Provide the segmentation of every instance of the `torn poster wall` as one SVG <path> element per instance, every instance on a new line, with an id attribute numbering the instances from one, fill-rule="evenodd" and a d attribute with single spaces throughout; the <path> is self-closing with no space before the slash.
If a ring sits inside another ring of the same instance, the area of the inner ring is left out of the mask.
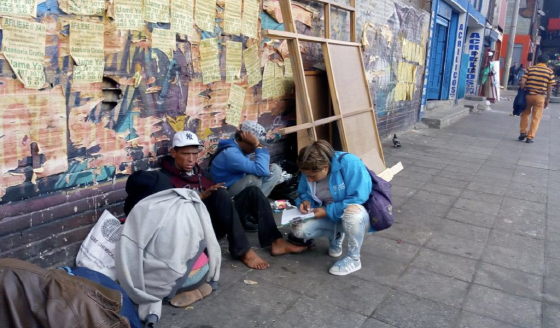
<path id="1" fill-rule="evenodd" d="M 0 63 L 0 204 L 32 197 L 61 189 L 98 183 L 141 169 L 157 166 L 158 157 L 166 154 L 174 133 L 186 129 L 196 131 L 207 146 L 207 150 L 212 152 L 219 139 L 229 137 L 238 123 L 248 119 L 259 120 L 269 131 L 268 138 L 279 138 L 278 130 L 295 122 L 293 92 L 285 89 L 294 85 L 283 81 L 270 99 L 262 100 L 262 70 L 268 61 L 281 62 L 285 59 L 277 50 L 281 43 L 277 41 L 264 43 L 260 38 L 260 19 L 263 14 L 261 1 L 245 2 L 247 12 L 241 21 L 227 27 L 247 36 L 223 34 L 225 2 L 209 0 L 197 11 L 189 0 L 185 4 L 166 0 L 137 1 L 133 0 L 97 1 L 54 0 L 26 1 L 3 1 L 0 7 L 1 23 L 14 25 L 14 29 L 5 28 Z M 29 56 L 11 59 L 11 50 L 30 52 Z M 244 97 L 229 95 L 234 82 L 237 90 L 246 90 Z M 246 49 L 254 49 L 253 57 L 243 58 Z M 179 5 L 181 10 L 171 15 L 169 8 Z M 211 154 L 204 150 L 201 154 L 201 163 Z M 195 15 L 202 17 L 197 25 L 192 25 Z M 227 113 L 234 126 L 227 123 Z M 252 75 L 248 78 L 247 63 Z M 226 44 L 230 45 L 229 57 Z"/>
<path id="2" fill-rule="evenodd" d="M 424 3 L 415 1 L 405 3 L 401 1 L 358 1 L 357 23 L 359 40 L 363 46 L 364 63 L 372 97 L 376 109 L 378 129 L 381 138 L 389 136 L 396 132 L 410 128 L 417 121 L 420 105 L 425 62 L 425 51 L 429 28 L 430 16 L 428 12 L 420 6 Z"/>
<path id="3" fill-rule="evenodd" d="M 200 162 L 205 161 L 215 149 L 219 138 L 227 138 L 237 129 L 225 119 L 235 122 L 256 119 L 267 128 L 269 138 L 279 140 L 279 129 L 295 123 L 293 76 L 284 63 L 290 56 L 284 42 L 260 38 L 261 29 L 284 29 L 275 1 L 260 1 L 242 1 L 241 22 L 238 18 L 239 3 L 235 2 L 228 10 L 228 1 L 221 0 L 187 1 L 149 0 L 77 1 L 63 0 L 23 1 L 1 1 L 0 16 L 43 25 L 46 33 L 43 61 L 44 83 L 39 90 L 26 89 L 4 56 L 0 54 L 0 168 L 0 204 L 33 197 L 63 189 L 89 185 L 126 175 L 136 170 L 158 166 L 158 157 L 167 154 L 174 133 L 184 129 L 196 131 L 206 147 L 200 155 Z M 402 58 L 401 39 L 424 46 L 428 14 L 420 8 L 401 5 L 387 0 L 380 2 L 370 0 L 358 2 L 358 29 L 369 21 L 372 26 L 367 34 L 370 46 L 363 52 L 382 134 L 406 125 L 414 111 L 415 98 L 394 103 L 393 89 L 398 82 L 397 73 L 398 64 L 403 60 L 416 67 L 416 81 L 421 81 L 422 65 Z M 71 51 L 72 22 L 92 26 L 103 25 L 103 68 L 101 82 L 95 54 L 85 57 L 91 76 L 83 78 L 99 82 L 75 83 L 82 56 Z M 315 36 L 323 35 L 324 22 L 321 5 L 295 4 L 297 31 Z M 332 37 L 348 39 L 349 18 L 346 13 L 333 9 L 331 27 Z M 306 70 L 323 66 L 320 46 L 307 43 L 301 45 Z M 262 95 L 262 73 L 267 63 L 273 63 L 273 74 L 266 100 Z M 233 83 L 246 90 L 244 96 L 229 97 Z M 239 52 L 232 42 L 241 43 L 242 64 L 239 71 Z M 286 153 L 273 147 L 270 151 L 281 157 Z M 223 31 L 227 15 L 229 35 Z M 174 41 L 165 31 L 177 32 Z M 103 15 L 98 15 L 101 2 L 104 6 Z M 180 10 L 174 13 L 168 11 L 178 6 Z M 204 82 L 208 68 L 209 80 Z M 76 8 L 75 3 L 87 3 Z M 231 51 L 228 59 L 228 41 Z M 287 142 L 278 142 L 283 148 Z"/>

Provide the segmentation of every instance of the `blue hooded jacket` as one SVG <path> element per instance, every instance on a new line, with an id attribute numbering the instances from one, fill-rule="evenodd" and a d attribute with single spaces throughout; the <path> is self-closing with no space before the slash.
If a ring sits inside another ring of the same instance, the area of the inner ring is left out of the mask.
<path id="1" fill-rule="evenodd" d="M 270 156 L 268 150 L 263 148 L 257 148 L 255 151 L 255 161 L 251 160 L 249 155 L 245 154 L 234 140 L 220 140 L 218 144 L 217 152 L 220 152 L 212 161 L 210 169 L 211 174 L 215 183 L 220 183 L 224 182 L 228 188 L 246 175 L 250 174 L 261 177 L 266 177 L 270 175 Z"/>
<path id="2" fill-rule="evenodd" d="M 340 156 L 345 152 L 335 152 L 335 155 L 331 161 L 329 187 L 334 202 L 326 206 L 326 211 L 329 219 L 335 223 L 339 223 L 346 207 L 351 204 L 364 204 L 368 199 L 372 190 L 372 183 L 370 175 L 365 165 L 360 158 L 352 154 L 349 154 L 343 157 L 342 161 L 339 161 Z M 321 203 L 314 199 L 306 176 L 302 174 L 299 181 L 298 190 L 299 198 L 295 201 L 298 207 L 304 201 L 309 201 L 313 209 L 321 206 Z"/>

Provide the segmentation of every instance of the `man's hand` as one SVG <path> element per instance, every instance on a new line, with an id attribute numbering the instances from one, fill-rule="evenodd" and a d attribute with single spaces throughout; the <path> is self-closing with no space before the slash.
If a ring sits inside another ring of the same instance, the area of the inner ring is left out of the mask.
<path id="1" fill-rule="evenodd" d="M 208 197 L 215 191 L 219 189 L 225 189 L 225 183 L 219 183 L 217 184 L 212 186 L 207 189 L 200 194 L 200 197 L 202 200 L 207 198 Z"/>
<path id="2" fill-rule="evenodd" d="M 301 203 L 299 207 L 300 212 L 304 214 L 308 214 L 310 212 L 311 208 L 310 202 L 309 201 L 305 201 Z"/>
<path id="3" fill-rule="evenodd" d="M 322 218 L 327 217 L 327 213 L 325 208 L 323 207 L 321 207 L 313 210 L 315 218 Z"/>
<path id="4" fill-rule="evenodd" d="M 250 132 L 246 131 L 243 131 L 241 134 L 242 140 L 254 146 L 255 148 L 259 146 L 260 143 L 256 136 Z"/>

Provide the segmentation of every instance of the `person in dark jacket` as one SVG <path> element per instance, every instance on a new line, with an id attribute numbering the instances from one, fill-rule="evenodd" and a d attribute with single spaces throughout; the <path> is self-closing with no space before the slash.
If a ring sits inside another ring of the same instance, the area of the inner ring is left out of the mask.
<path id="1" fill-rule="evenodd" d="M 510 67 L 509 72 L 508 86 L 509 85 L 514 85 L 517 73 L 517 62 L 516 62 Z"/>
<path id="2" fill-rule="evenodd" d="M 224 183 L 215 184 L 207 172 L 201 169 L 197 163 L 199 152 L 201 147 L 197 135 L 189 131 L 182 131 L 175 134 L 170 155 L 163 158 L 161 165 L 162 172 L 168 176 L 175 188 L 188 188 L 197 192 L 208 210 L 214 230 L 218 239 L 222 238 L 227 235 L 230 253 L 233 257 L 238 259 L 251 268 L 262 270 L 268 268 L 269 264 L 257 255 L 251 248 L 246 236 L 240 218 L 252 217 L 257 220 L 259 241 L 262 247 L 271 246 L 271 255 L 279 255 L 287 253 L 298 253 L 304 251 L 306 247 L 296 246 L 284 240 L 276 225 L 269 202 L 260 189 L 256 186 L 248 187 L 232 198 L 225 187 Z"/>

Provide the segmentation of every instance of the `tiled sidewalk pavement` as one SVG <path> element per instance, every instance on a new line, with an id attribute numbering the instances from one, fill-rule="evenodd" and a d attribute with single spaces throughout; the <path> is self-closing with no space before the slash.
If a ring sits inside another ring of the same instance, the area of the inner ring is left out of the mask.
<path id="1" fill-rule="evenodd" d="M 402 161 L 406 169 L 393 180 L 396 223 L 391 229 L 367 237 L 362 252 L 362 270 L 347 277 L 334 277 L 326 272 L 335 260 L 327 256 L 327 242 L 320 241 L 317 249 L 303 254 L 271 258 L 264 250 L 258 250 L 271 262 L 271 268 L 263 272 L 248 270 L 241 263 L 224 256 L 219 291 L 188 309 L 175 309 L 165 305 L 160 327 L 293 327 L 438 328 L 443 327 L 468 328 L 555 328 L 560 327 L 560 105 L 554 104 L 546 111 L 534 144 L 517 142 L 519 119 L 508 116 L 512 102 L 502 101 L 489 112 L 474 114 L 446 130 L 416 130 L 400 136 L 403 148 L 394 150 L 387 142 L 385 150 L 389 165 Z M 243 279 L 257 280 L 258 285 L 245 285 Z"/>

